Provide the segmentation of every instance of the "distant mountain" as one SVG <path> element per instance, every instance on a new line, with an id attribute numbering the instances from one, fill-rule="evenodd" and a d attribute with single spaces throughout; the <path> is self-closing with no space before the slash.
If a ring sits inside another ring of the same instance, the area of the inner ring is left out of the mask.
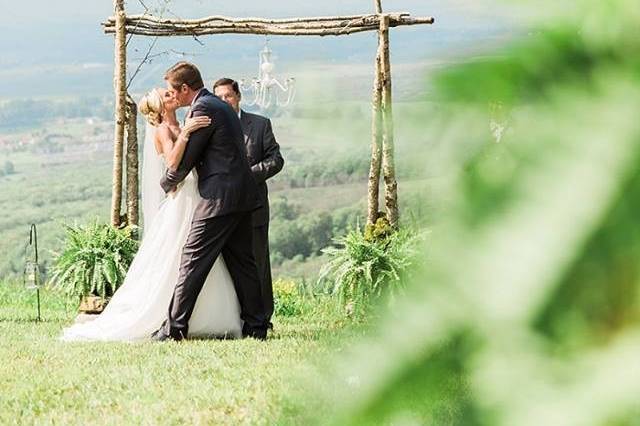
<path id="1" fill-rule="evenodd" d="M 11 35 L 0 37 L 0 98 L 78 95 L 104 95 L 112 92 L 113 37 L 104 35 L 100 24 L 111 12 L 111 2 L 88 3 L 80 0 L 50 3 L 39 0 L 32 4 L 11 4 L 0 17 L 0 26 Z M 420 0 L 389 0 L 384 2 L 387 10 L 412 11 L 414 15 L 437 15 L 436 25 L 393 29 L 391 37 L 393 64 L 413 64 L 428 61 L 444 61 L 469 50 L 480 50 L 512 35 L 513 25 L 495 17 L 496 11 L 482 9 L 470 0 L 435 0 L 428 2 Z M 257 73 L 257 56 L 265 41 L 265 37 L 234 35 L 202 37 L 199 42 L 189 38 L 160 38 L 151 53 L 152 61 L 143 66 L 130 89 L 137 91 L 162 83 L 161 74 L 171 64 L 185 58 L 199 64 L 207 76 L 229 75 L 251 77 Z M 372 64 L 377 40 L 372 32 L 345 37 L 318 38 L 286 37 L 270 37 L 270 44 L 277 58 L 278 71 L 285 73 L 295 70 L 302 72 L 324 65 Z M 327 0 L 321 4 L 284 1 L 266 3 L 256 0 L 246 0 L 238 4 L 220 5 L 215 12 L 235 16 L 282 16 L 347 14 L 371 11 L 371 2 L 362 0 L 346 2 Z M 182 16 L 201 16 L 214 13 L 209 2 L 194 0 L 187 2 L 169 2 L 172 13 Z M 129 72 L 133 73 L 146 53 L 152 38 L 132 37 L 128 50 Z M 126 3 L 131 13 L 140 12 L 141 4 L 131 1 Z M 156 8 L 164 2 L 147 0 L 149 7 Z"/>

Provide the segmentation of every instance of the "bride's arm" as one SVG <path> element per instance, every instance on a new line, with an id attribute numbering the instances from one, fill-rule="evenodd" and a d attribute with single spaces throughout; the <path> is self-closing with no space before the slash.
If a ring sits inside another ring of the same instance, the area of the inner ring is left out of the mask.
<path id="1" fill-rule="evenodd" d="M 181 162 L 190 134 L 194 131 L 201 128 L 206 127 L 211 124 L 211 118 L 201 116 L 187 119 L 185 125 L 174 142 L 170 131 L 168 128 L 164 127 L 162 131 L 158 133 L 167 168 L 171 170 L 176 170 Z"/>

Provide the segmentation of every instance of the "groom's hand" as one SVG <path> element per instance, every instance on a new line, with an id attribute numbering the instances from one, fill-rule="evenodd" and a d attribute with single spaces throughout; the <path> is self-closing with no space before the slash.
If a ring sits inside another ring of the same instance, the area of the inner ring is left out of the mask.
<path id="1" fill-rule="evenodd" d="M 171 198 L 175 198 L 178 192 L 184 183 L 184 181 L 182 181 L 171 190 L 167 193 L 167 195 L 173 197 Z"/>
<path id="2" fill-rule="evenodd" d="M 214 125 L 209 126 L 195 130 L 190 136 L 181 162 L 176 170 L 167 169 L 161 181 L 162 188 L 168 193 L 176 188 L 177 184 L 183 180 L 193 168 L 207 145 L 214 130 Z M 207 110 L 205 105 L 196 103 L 192 109 L 192 117 L 207 116 Z"/>

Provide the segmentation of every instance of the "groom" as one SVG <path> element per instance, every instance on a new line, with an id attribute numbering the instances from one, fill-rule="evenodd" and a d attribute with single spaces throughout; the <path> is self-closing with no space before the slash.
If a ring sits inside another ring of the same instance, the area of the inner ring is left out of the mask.
<path id="1" fill-rule="evenodd" d="M 211 269 L 218 256 L 222 253 L 233 281 L 241 308 L 241 317 L 244 322 L 243 336 L 265 339 L 267 322 L 261 296 L 260 281 L 252 246 L 252 211 L 257 208 L 257 186 L 252 176 L 244 148 L 244 139 L 239 119 L 231 107 L 205 89 L 199 70 L 191 63 L 179 62 L 168 70 L 165 75 L 168 90 L 175 98 L 180 106 L 191 106 L 187 117 L 206 116 L 212 118 L 212 124 L 191 134 L 182 161 L 176 170 L 168 169 L 160 184 L 167 193 L 171 193 L 195 166 L 198 174 L 198 187 L 202 199 L 196 208 L 187 241 L 183 249 L 178 280 L 169 309 L 168 318 L 160 329 L 151 337 L 155 340 L 182 340 L 188 336 L 188 324 L 198 296 Z"/>

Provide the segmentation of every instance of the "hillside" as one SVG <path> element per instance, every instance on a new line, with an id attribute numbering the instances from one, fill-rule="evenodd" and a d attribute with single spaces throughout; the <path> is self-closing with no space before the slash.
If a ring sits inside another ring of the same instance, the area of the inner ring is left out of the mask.
<path id="1" fill-rule="evenodd" d="M 0 276 L 17 275 L 22 273 L 30 223 L 38 224 L 41 256 L 46 269 L 52 253 L 60 249 L 65 223 L 85 223 L 91 220 L 107 221 L 110 209 L 113 128 L 110 121 L 89 114 L 107 109 L 110 103 L 105 100 L 77 113 L 86 117 L 69 118 L 70 105 L 83 104 L 84 101 L 54 100 L 49 114 L 55 118 L 44 119 L 30 127 L 21 126 L 0 135 L 0 165 L 11 163 L 12 172 L 0 177 L 0 204 L 4 207 L 0 220 Z M 286 116 L 273 118 L 274 128 L 286 162 L 284 170 L 270 182 L 272 206 L 272 254 L 275 275 L 315 277 L 320 263 L 317 259 L 321 249 L 331 243 L 332 238 L 363 222 L 366 203 L 366 179 L 369 158 L 370 128 L 368 105 L 363 102 L 350 102 L 342 104 L 299 105 Z M 418 104 L 399 104 L 398 133 L 398 151 L 400 155 L 409 152 L 413 143 L 422 143 L 420 133 L 407 124 L 412 117 L 402 109 L 415 108 Z M 424 185 L 412 162 L 399 160 L 408 169 L 399 168 L 401 200 L 405 205 L 404 191 L 419 191 Z M 62 114 L 57 108 L 66 104 Z"/>

